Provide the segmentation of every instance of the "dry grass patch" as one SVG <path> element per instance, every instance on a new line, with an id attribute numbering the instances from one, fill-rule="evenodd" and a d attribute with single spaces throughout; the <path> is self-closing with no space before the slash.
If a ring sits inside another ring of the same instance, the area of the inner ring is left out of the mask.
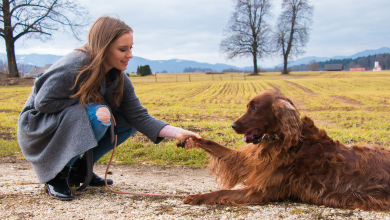
<path id="1" fill-rule="evenodd" d="M 248 76 L 244 78 L 242 74 L 225 74 L 214 77 L 214 82 L 211 75 L 190 73 L 192 82 L 188 82 L 188 74 L 157 74 L 157 80 L 162 79 L 156 83 L 154 76 L 146 77 L 131 77 L 136 93 L 151 115 L 173 125 L 199 133 L 203 137 L 210 139 L 233 148 L 244 145 L 241 135 L 235 134 L 230 125 L 246 111 L 246 104 L 250 98 L 264 90 L 274 88 L 293 100 L 301 113 L 310 117 L 333 138 L 349 144 L 360 142 L 383 145 L 387 148 L 390 144 L 390 115 L 388 114 L 390 105 L 390 71 L 383 71 L 378 73 L 370 72 L 328 72 L 324 75 L 319 72 L 294 72 L 287 76 L 276 73 L 263 73 L 259 76 Z M 158 145 L 153 144 L 145 136 L 138 133 L 117 149 L 115 159 L 117 163 L 141 163 L 167 165 L 186 165 L 204 167 L 208 162 L 201 150 L 186 151 L 176 148 L 174 139 L 168 139 Z M 17 117 L 31 91 L 31 86 L 0 86 L 0 141 L 1 147 L 0 156 L 21 155 L 16 140 Z M 109 156 L 105 156 L 100 162 L 107 162 Z"/>

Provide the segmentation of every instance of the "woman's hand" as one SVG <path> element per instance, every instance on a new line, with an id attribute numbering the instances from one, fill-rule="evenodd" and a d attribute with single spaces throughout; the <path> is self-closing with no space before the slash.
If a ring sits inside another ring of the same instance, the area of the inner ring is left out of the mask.
<path id="1" fill-rule="evenodd" d="M 196 138 L 201 139 L 200 135 L 196 133 L 187 130 L 181 129 L 178 130 L 175 136 L 176 139 L 181 140 L 185 137 L 191 135 L 195 136 Z M 198 148 L 198 144 L 194 142 L 190 137 L 186 142 L 185 146 L 185 150 L 188 150 L 194 148 Z"/>

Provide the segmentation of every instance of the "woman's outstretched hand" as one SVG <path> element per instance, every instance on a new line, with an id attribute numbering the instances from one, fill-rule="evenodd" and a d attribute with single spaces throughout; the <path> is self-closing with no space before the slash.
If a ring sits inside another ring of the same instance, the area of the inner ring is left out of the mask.
<path id="1" fill-rule="evenodd" d="M 201 138 L 199 134 L 186 130 L 182 129 L 179 129 L 176 134 L 175 137 L 177 140 L 181 140 L 185 137 L 191 135 L 192 135 L 199 139 Z M 186 141 L 185 146 L 185 150 L 188 150 L 194 148 L 198 148 L 197 143 L 196 143 L 190 138 Z"/>

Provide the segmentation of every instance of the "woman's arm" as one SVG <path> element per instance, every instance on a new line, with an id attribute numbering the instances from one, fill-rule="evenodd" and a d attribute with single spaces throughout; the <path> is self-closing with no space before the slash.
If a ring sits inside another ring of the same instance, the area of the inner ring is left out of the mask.
<path id="1" fill-rule="evenodd" d="M 164 139 L 158 136 L 158 134 L 164 126 L 168 125 L 168 123 L 162 121 L 150 116 L 146 108 L 142 106 L 139 100 L 134 91 L 134 88 L 130 80 L 127 76 L 124 76 L 123 98 L 118 110 L 135 129 L 140 132 L 147 136 L 150 140 L 157 144 Z"/>
<path id="2" fill-rule="evenodd" d="M 55 76 L 51 76 L 43 83 L 41 87 L 36 89 L 36 96 L 34 101 L 35 109 L 41 112 L 49 114 L 59 112 L 67 107 L 78 103 L 80 99 L 76 98 L 68 98 L 72 93 L 70 89 L 73 86 L 69 79 L 64 79 L 63 77 Z"/>
<path id="3" fill-rule="evenodd" d="M 159 137 L 176 138 L 176 139 L 181 141 L 183 138 L 187 136 L 192 135 L 199 139 L 201 138 L 198 134 L 184 129 L 168 125 L 166 125 L 166 126 L 162 128 L 158 135 Z M 185 148 L 187 150 L 198 147 L 195 142 L 194 142 L 190 139 L 189 139 L 186 141 Z"/>
<path id="4" fill-rule="evenodd" d="M 119 108 L 120 113 L 129 121 L 129 123 L 155 143 L 159 143 L 165 137 L 173 137 L 179 140 L 183 137 L 189 135 L 194 135 L 199 138 L 201 137 L 198 134 L 179 128 L 174 127 L 169 125 L 165 122 L 157 119 L 149 115 L 147 109 L 142 106 L 137 96 L 135 95 L 134 88 L 129 78 L 126 75 L 124 78 L 124 88 L 123 99 L 121 104 Z M 192 146 L 190 143 L 188 147 Z M 195 144 L 192 142 L 193 145 Z M 187 150 L 187 144 L 186 147 Z"/>
<path id="5" fill-rule="evenodd" d="M 47 72 L 37 79 L 34 85 L 34 92 L 36 95 L 34 102 L 36 110 L 47 114 L 59 112 L 67 107 L 79 103 L 79 98 L 70 98 L 68 97 L 74 93 L 70 90 L 73 86 L 81 66 L 87 61 L 87 55 L 82 52 L 77 51 L 63 57 L 50 67 Z"/>

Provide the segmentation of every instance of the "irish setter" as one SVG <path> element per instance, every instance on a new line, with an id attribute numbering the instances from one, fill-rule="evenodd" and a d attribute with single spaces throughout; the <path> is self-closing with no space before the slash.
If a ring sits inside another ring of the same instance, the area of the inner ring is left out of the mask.
<path id="1" fill-rule="evenodd" d="M 211 170 L 217 177 L 221 186 L 227 189 L 204 194 L 189 195 L 182 202 L 192 204 L 233 204 L 237 205 L 260 204 L 287 200 L 339 208 L 370 210 L 388 210 L 390 206 L 390 151 L 376 146 L 360 145 L 347 146 L 329 137 L 324 130 L 316 127 L 312 119 L 306 116 L 301 118 L 299 113 L 291 100 L 283 96 L 274 90 L 267 90 L 253 97 L 247 105 L 247 112 L 232 125 L 236 133 L 244 135 L 243 141 L 250 143 L 240 150 L 230 149 L 210 140 L 191 138 L 203 149 L 211 155 Z M 243 184 L 244 188 L 230 190 L 239 183 Z"/>

